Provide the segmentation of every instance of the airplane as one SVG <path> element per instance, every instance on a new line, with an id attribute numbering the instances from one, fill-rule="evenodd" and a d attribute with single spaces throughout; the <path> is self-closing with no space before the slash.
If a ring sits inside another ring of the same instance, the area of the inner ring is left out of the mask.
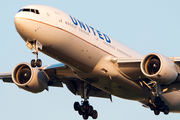
<path id="1" fill-rule="evenodd" d="M 20 63 L 14 68 L 12 72 L 6 72 L 0 73 L 0 79 L 4 82 L 14 83 L 21 89 L 34 93 L 38 93 L 46 90 L 48 91 L 50 86 L 55 87 L 63 87 L 64 84 L 74 95 L 79 95 L 84 100 L 81 103 L 77 102 L 74 103 L 74 110 L 78 112 L 85 120 L 91 117 L 96 120 L 99 114 L 89 102 L 89 97 L 99 97 L 109 99 L 112 101 L 112 95 L 125 99 L 140 102 L 145 107 L 149 108 L 153 111 L 155 115 L 159 115 L 161 111 L 167 116 L 169 112 L 180 113 L 180 57 L 167 57 L 158 53 L 151 53 L 144 56 L 123 44 L 110 37 L 106 34 L 100 31 L 78 19 L 58 9 L 49 6 L 41 5 L 27 5 L 19 10 L 15 16 L 14 21 L 16 29 L 19 34 L 26 43 L 26 45 L 36 57 L 29 63 Z M 38 53 L 41 52 L 59 61 L 59 64 L 42 66 L 42 60 L 38 58 Z"/>

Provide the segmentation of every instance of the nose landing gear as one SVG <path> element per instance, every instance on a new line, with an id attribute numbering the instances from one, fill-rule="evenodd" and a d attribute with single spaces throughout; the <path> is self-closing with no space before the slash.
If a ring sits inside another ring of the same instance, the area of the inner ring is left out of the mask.
<path id="1" fill-rule="evenodd" d="M 36 59 L 32 59 L 31 62 L 31 66 L 33 67 L 37 67 L 35 66 L 40 67 L 42 66 L 42 62 L 41 59 L 38 59 L 38 53 L 39 49 L 42 50 L 42 44 L 36 40 L 31 42 L 27 41 L 27 47 L 31 49 L 31 50 L 35 49 L 34 50 L 32 53 L 36 55 Z"/>
<path id="2" fill-rule="evenodd" d="M 42 66 L 42 62 L 41 59 L 38 59 L 38 51 L 36 52 L 34 52 L 32 53 L 36 55 L 36 59 L 32 59 L 31 62 L 31 66 L 33 67 L 37 67 L 35 66 L 40 67 Z"/>

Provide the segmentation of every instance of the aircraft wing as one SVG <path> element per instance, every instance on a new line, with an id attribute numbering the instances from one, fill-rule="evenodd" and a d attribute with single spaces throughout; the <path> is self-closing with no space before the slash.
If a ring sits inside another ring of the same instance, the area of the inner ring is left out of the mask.
<path id="1" fill-rule="evenodd" d="M 144 58 L 144 57 L 140 58 L 118 58 L 117 61 L 119 69 L 122 75 L 129 79 L 132 79 L 133 77 L 133 81 L 139 80 L 139 76 L 141 76 L 142 80 L 144 78 L 146 78 L 144 74 L 142 73 L 141 68 L 141 63 Z M 169 57 L 170 60 L 174 62 L 177 67 L 178 65 L 177 69 L 178 68 L 180 67 L 180 57 Z"/>
<path id="2" fill-rule="evenodd" d="M 48 86 L 59 87 L 63 87 L 63 84 L 65 84 L 70 91 L 75 95 L 81 95 L 82 99 L 84 96 L 83 92 L 82 94 L 84 83 L 84 82 L 77 77 L 76 77 L 71 68 L 64 64 L 60 63 L 60 64 L 53 65 L 49 65 L 44 67 L 41 67 L 40 70 L 45 72 L 49 77 L 50 81 L 49 80 Z M 89 96 L 96 97 L 107 98 L 111 99 L 111 95 L 110 94 L 105 92 L 94 86 L 90 85 L 89 94 Z M 12 76 L 12 72 L 2 72 L 4 73 L 0 73 L 0 79 L 4 80 L 2 81 L 4 82 L 13 83 Z"/>
<path id="3" fill-rule="evenodd" d="M 2 72 L 4 73 L 0 73 L 0 80 L 1 78 L 4 82 L 8 82 L 12 83 L 13 82 L 12 79 L 11 75 L 12 77 L 12 72 Z"/>
<path id="4" fill-rule="evenodd" d="M 175 62 L 175 63 L 180 64 L 180 57 L 171 57 L 169 58 Z"/>
<path id="5" fill-rule="evenodd" d="M 118 64 L 119 69 L 122 75 L 127 78 L 130 79 L 134 78 L 133 79 L 133 81 L 135 80 L 139 80 L 139 76 L 144 76 L 142 72 L 141 71 L 140 65 L 143 58 L 118 58 L 117 62 Z"/>

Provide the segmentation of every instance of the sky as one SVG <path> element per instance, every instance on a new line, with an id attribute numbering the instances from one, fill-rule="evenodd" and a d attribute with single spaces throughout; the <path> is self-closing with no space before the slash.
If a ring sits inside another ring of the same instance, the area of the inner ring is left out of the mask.
<path id="1" fill-rule="evenodd" d="M 149 1 L 141 0 L 111 0 L 107 1 L 103 0 L 89 0 L 91 1 L 78 0 L 5 0 L 0 1 L 0 28 L 0 72 L 12 71 L 16 65 L 22 62 L 29 62 L 35 57 L 27 47 L 25 43 L 16 31 L 14 24 L 14 17 L 18 10 L 25 5 L 36 4 L 46 5 L 58 8 L 101 31 L 106 34 L 137 51 L 144 55 L 154 52 L 162 54 L 166 56 L 180 56 L 179 50 L 180 38 L 180 0 L 153 0 Z M 0 80 L 0 119 L 3 120 L 58 120 L 62 119 L 63 120 L 82 120 L 82 117 L 78 115 L 79 114 L 73 110 L 73 103 L 76 101 L 81 101 L 80 96 L 74 96 L 66 87 L 60 88 L 50 87 L 49 92 L 45 91 L 37 94 L 30 93 L 18 88 L 15 84 L 4 83 Z M 98 120 L 108 120 L 112 119 L 121 120 L 133 119 L 144 120 L 157 120 L 161 119 L 166 120 L 172 119 L 175 120 L 179 120 L 180 114 L 172 113 L 166 116 L 162 112 L 159 116 L 155 116 L 153 112 L 148 109 L 143 107 L 139 102 L 126 100 L 113 96 L 113 102 L 107 99 L 97 98 L 90 98 L 90 103 L 98 112 Z M 44 65 L 55 64 L 59 62 L 43 54 L 38 55 L 42 60 Z"/>

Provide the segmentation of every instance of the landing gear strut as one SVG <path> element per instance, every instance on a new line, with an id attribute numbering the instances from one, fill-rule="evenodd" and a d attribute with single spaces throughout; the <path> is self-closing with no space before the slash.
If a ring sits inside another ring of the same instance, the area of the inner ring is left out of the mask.
<path id="1" fill-rule="evenodd" d="M 41 59 L 38 59 L 38 52 L 34 52 L 32 53 L 36 55 L 36 59 L 32 59 L 31 62 L 31 66 L 33 67 L 37 67 L 35 66 L 40 67 L 42 66 L 42 62 Z"/>
<path id="2" fill-rule="evenodd" d="M 91 85 L 85 82 L 82 82 L 81 93 L 81 97 L 84 98 L 84 101 L 81 102 L 81 105 L 79 102 L 75 102 L 74 105 L 74 110 L 77 111 L 78 111 L 79 115 L 82 115 L 83 119 L 88 119 L 90 115 L 93 119 L 97 119 L 98 115 L 98 112 L 92 108 L 94 107 L 90 105 L 88 100 L 89 96 L 89 92 L 91 88 Z"/>
<path id="3" fill-rule="evenodd" d="M 170 114 L 169 113 L 169 108 L 166 104 L 165 106 L 165 102 L 161 100 L 160 94 L 161 92 L 161 87 L 157 82 L 153 82 L 149 84 L 148 84 L 144 82 L 150 89 L 151 91 L 151 97 L 147 98 L 146 101 L 146 105 L 149 106 L 152 111 L 154 111 L 155 116 L 156 115 L 157 115 L 161 114 L 159 113 L 162 112 L 166 115 Z"/>

